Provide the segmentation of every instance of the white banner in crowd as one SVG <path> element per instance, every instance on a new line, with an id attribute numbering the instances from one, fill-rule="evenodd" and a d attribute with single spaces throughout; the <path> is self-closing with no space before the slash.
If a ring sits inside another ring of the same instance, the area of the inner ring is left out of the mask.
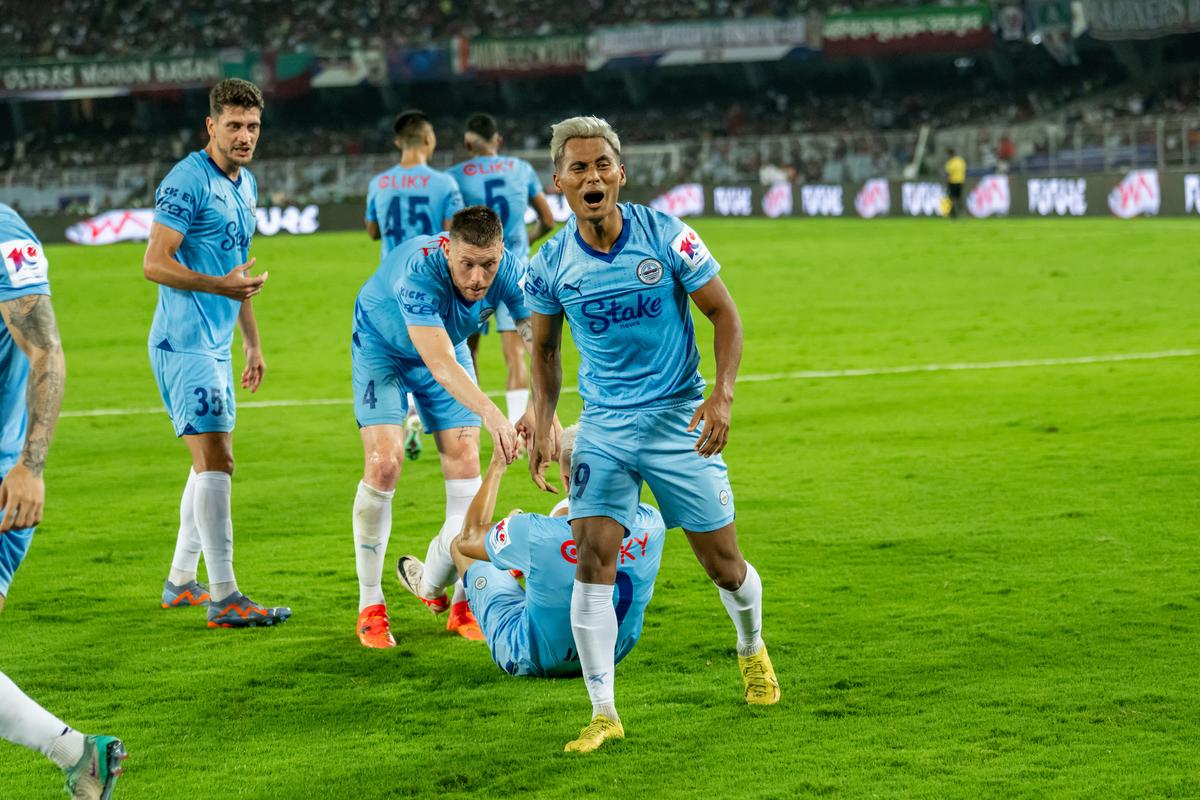
<path id="1" fill-rule="evenodd" d="M 1185 209 L 1187 214 L 1200 213 L 1200 174 L 1189 174 L 1185 176 Z"/>
<path id="2" fill-rule="evenodd" d="M 775 218 L 792 215 L 794 202 L 792 185 L 788 182 L 780 182 L 771 186 L 762 199 L 762 209 L 765 215 L 770 218 Z"/>
<path id="3" fill-rule="evenodd" d="M 66 238 L 72 243 L 84 245 L 105 245 L 125 241 L 143 241 L 148 240 L 154 213 L 154 209 L 120 209 L 107 212 L 71 225 L 66 232 Z M 271 236 L 283 231 L 293 234 L 310 234 L 319 230 L 318 205 L 308 205 L 302 209 L 294 206 L 280 207 L 260 207 L 256 209 L 256 235 Z"/>
<path id="4" fill-rule="evenodd" d="M 1160 212 L 1162 198 L 1158 171 L 1154 169 L 1129 171 L 1118 185 L 1111 192 L 1108 199 L 1110 209 L 1114 215 L 1126 219 L 1144 215 L 1155 216 Z"/>
<path id="5" fill-rule="evenodd" d="M 714 212 L 721 216 L 750 216 L 753 210 L 751 188 L 735 186 L 733 187 L 715 187 L 713 191 Z"/>
<path id="6" fill-rule="evenodd" d="M 942 201 L 945 196 L 945 189 L 940 183 L 926 182 L 907 182 L 902 184 L 902 213 L 912 216 L 941 216 L 941 207 Z"/>
<path id="7" fill-rule="evenodd" d="M 801 204 L 804 214 L 811 216 L 828 216 L 839 217 L 844 215 L 843 186 L 834 184 L 825 185 L 819 184 L 802 186 L 801 193 Z"/>
<path id="8" fill-rule="evenodd" d="M 968 195 L 967 202 L 967 208 L 971 215 L 977 218 L 984 218 L 994 216 L 1008 216 L 1011 209 L 1011 195 L 1008 175 L 990 175 L 983 178 Z"/>
<path id="9" fill-rule="evenodd" d="M 765 61 L 777 61 L 795 49 L 816 49 L 805 16 L 785 19 L 768 18 L 732 19 L 716 21 L 651 24 L 597 28 L 587 39 L 587 67 L 590 71 L 624 63 L 651 63 L 658 66 Z"/>
<path id="10" fill-rule="evenodd" d="M 1048 179 L 1030 179 L 1027 184 L 1028 198 L 1028 205 L 1030 213 L 1040 216 L 1084 216 L 1087 211 L 1086 189 L 1088 185 L 1085 178 L 1050 178 Z"/>
<path id="11" fill-rule="evenodd" d="M 679 217 L 691 216 L 703 214 L 705 209 L 705 194 L 704 187 L 698 183 L 677 185 L 651 202 L 651 206 L 655 209 Z"/>
<path id="12" fill-rule="evenodd" d="M 868 219 L 878 216 L 888 216 L 890 212 L 890 188 L 887 179 L 873 179 L 866 182 L 863 187 L 858 193 L 855 200 L 855 209 L 861 217 Z"/>

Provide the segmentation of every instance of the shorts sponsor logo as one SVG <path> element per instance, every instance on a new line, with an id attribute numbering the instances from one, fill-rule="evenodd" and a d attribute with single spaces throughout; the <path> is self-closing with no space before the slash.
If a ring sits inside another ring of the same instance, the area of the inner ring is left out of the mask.
<path id="1" fill-rule="evenodd" d="M 493 528 L 489 535 L 491 549 L 493 553 L 498 553 L 511 544 L 511 537 L 507 529 L 507 518 L 497 523 Z"/>
<path id="2" fill-rule="evenodd" d="M 1087 186 L 1086 179 L 1060 178 L 1050 179 L 1029 179 L 1028 184 L 1028 201 L 1030 213 L 1042 216 L 1083 216 L 1087 210 L 1086 190 Z"/>
<path id="3" fill-rule="evenodd" d="M 476 590 L 482 590 L 486 588 L 487 584 L 487 579 L 481 576 L 477 578 L 474 582 L 474 586 Z"/>
<path id="4" fill-rule="evenodd" d="M 855 209 L 861 217 L 868 219 L 878 216 L 886 216 L 890 214 L 890 189 L 887 179 L 873 179 L 866 182 L 855 198 Z"/>
<path id="5" fill-rule="evenodd" d="M 1011 209 L 1011 196 L 1008 175 L 990 175 L 983 178 L 980 182 L 969 194 L 967 200 L 967 207 L 972 216 L 979 218 L 994 216 L 1008 216 Z"/>
<path id="6" fill-rule="evenodd" d="M 639 263 L 636 272 L 639 281 L 647 285 L 653 285 L 658 283 L 662 279 L 663 273 L 663 268 L 660 262 L 652 258 L 648 258 Z"/>
<path id="7" fill-rule="evenodd" d="M 729 491 L 722 489 L 719 494 L 719 501 L 723 506 L 728 505 L 730 498 Z"/>
<path id="8" fill-rule="evenodd" d="M 1154 169 L 1130 171 L 1109 195 L 1109 206 L 1112 213 L 1118 217 L 1127 219 L 1143 215 L 1153 216 L 1158 214 L 1161 206 L 1161 194 L 1158 170 Z"/>

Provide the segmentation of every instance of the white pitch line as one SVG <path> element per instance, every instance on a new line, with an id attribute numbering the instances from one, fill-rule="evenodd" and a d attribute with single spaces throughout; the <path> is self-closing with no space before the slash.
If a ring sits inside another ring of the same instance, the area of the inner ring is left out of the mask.
<path id="1" fill-rule="evenodd" d="M 774 373 L 739 375 L 736 382 L 749 383 L 895 375 L 902 374 L 990 370 L 1080 365 L 1136 361 L 1146 361 L 1200 356 L 1200 349 L 1177 349 L 1144 353 L 1107 354 L 1091 356 L 999 361 L 991 362 L 931 364 L 833 370 L 806 370 Z M 271 400 L 238 402 L 239 409 L 350 405 L 353 401 L 348 398 L 330 399 Z M 103 409 L 63 411 L 59 417 L 70 418 L 163 414 L 163 407 L 149 408 Z M 579 388 L 567 385 L 561 390 L 565 393 L 577 393 Z M 503 390 L 486 393 L 493 397 L 503 396 Z"/>

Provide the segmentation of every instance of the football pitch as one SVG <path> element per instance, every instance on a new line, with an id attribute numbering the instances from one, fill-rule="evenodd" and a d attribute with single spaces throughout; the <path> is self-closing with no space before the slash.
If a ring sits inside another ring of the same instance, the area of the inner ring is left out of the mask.
<path id="1" fill-rule="evenodd" d="M 483 645 L 454 637 L 395 582 L 391 568 L 402 553 L 422 554 L 442 519 L 443 486 L 431 436 L 421 461 L 407 462 L 396 494 L 385 584 L 398 649 L 368 652 L 355 639 L 357 596 L 350 514 L 362 456 L 350 400 L 349 332 L 354 294 L 378 262 L 378 246 L 359 233 L 255 240 L 251 252 L 271 277 L 255 304 L 269 371 L 257 396 L 240 392 L 234 487 L 235 562 L 241 587 L 259 602 L 292 606 L 294 618 L 276 630 L 207 630 L 202 609 L 160 610 L 159 593 L 172 555 L 188 458 L 160 406 L 145 349 L 156 289 L 141 277 L 142 245 L 48 248 L 54 296 L 68 361 L 67 398 L 47 469 L 47 514 L 0 617 L 0 670 L 73 727 L 123 737 L 131 754 L 117 799 L 544 797 L 863 798 L 1200 796 L 1196 743 L 1200 736 L 1200 343 L 1195 221 L 698 221 L 693 223 L 717 258 L 744 319 L 745 339 L 728 459 L 743 550 L 765 581 L 764 633 L 783 688 L 780 706 L 754 710 L 742 703 L 731 622 L 680 532 L 671 532 L 642 640 L 617 670 L 617 700 L 628 738 L 584 758 L 560 752 L 590 715 L 580 680 L 511 679 L 492 664 Z M 61 776 L 41 755 L 0 744 L 0 799 L 56 797 Z M 554 499 L 535 491 L 522 461 L 509 470 L 498 507 L 546 511 Z M 504 370 L 496 337 L 484 340 L 481 385 L 501 396 Z M 697 322 L 705 375 L 712 376 L 711 325 Z M 564 384 L 574 386 L 577 357 L 567 343 Z M 563 394 L 563 421 L 578 415 L 579 395 Z"/>

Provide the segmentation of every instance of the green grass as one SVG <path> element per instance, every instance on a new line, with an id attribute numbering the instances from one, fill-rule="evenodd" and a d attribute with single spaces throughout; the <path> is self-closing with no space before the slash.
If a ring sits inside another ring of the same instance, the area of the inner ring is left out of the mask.
<path id="1" fill-rule="evenodd" d="M 172 551 L 187 457 L 163 413 L 62 419 L 50 460 L 46 517 L 0 621 L 0 669 L 73 726 L 123 736 L 132 755 L 118 798 L 348 798 L 620 795 L 634 797 L 1193 797 L 1200 793 L 1195 758 L 1200 729 L 1199 623 L 1200 379 L 1197 358 L 739 384 L 728 456 L 743 548 L 766 583 L 765 634 L 784 689 L 780 706 L 761 710 L 742 705 L 730 622 L 681 535 L 672 533 L 642 641 L 618 671 L 618 698 L 629 739 L 588 759 L 559 752 L 589 715 L 580 681 L 512 680 L 494 667 L 481 646 L 450 637 L 386 577 L 399 649 L 365 652 L 354 639 L 356 596 L 349 513 L 362 455 L 349 403 L 240 410 L 234 500 L 238 580 L 258 600 L 292 605 L 294 620 L 274 631 L 207 631 L 201 610 L 160 611 L 157 597 Z M 1083 356 L 1198 347 L 1195 224 L 1182 221 L 789 222 L 700 220 L 696 225 L 720 260 L 747 327 L 743 376 L 790 371 Z M 358 234 L 256 240 L 253 253 L 272 276 L 257 306 L 269 369 L 259 400 L 349 398 L 348 336 L 353 295 L 376 261 L 377 246 Z M 158 406 L 144 346 L 155 292 L 140 276 L 140 247 L 50 248 L 54 292 L 69 359 L 67 411 Z M 437 461 L 429 456 L 406 466 L 396 497 L 389 559 L 422 551 L 440 522 L 443 497 Z M 0 798 L 54 797 L 58 773 L 41 757 L 11 746 L 0 747 Z M 500 502 L 534 509 L 549 505 L 518 469 L 509 476 Z M 499 346 L 485 339 L 484 388 L 502 388 Z M 699 322 L 706 372 L 711 374 L 711 327 Z M 564 395 L 563 417 L 578 412 L 578 396 Z"/>

